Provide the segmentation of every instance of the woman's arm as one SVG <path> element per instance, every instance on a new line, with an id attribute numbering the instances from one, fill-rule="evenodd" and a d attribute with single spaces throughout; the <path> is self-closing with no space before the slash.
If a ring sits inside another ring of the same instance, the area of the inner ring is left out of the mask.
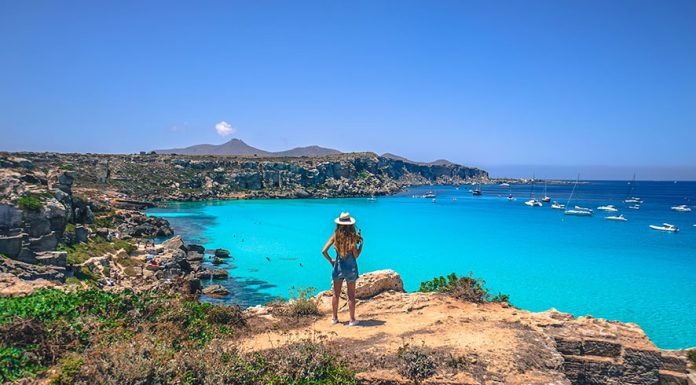
<path id="1" fill-rule="evenodd" d="M 328 252 L 329 249 L 334 242 L 334 235 L 332 235 L 326 243 L 323 248 L 322 251 L 323 256 L 333 265 L 335 262 L 331 257 Z"/>
<path id="2" fill-rule="evenodd" d="M 357 235 L 359 236 L 359 239 L 354 248 L 353 251 L 354 258 L 357 259 L 359 256 L 361 252 L 363 247 L 364 241 L 361 235 Z"/>

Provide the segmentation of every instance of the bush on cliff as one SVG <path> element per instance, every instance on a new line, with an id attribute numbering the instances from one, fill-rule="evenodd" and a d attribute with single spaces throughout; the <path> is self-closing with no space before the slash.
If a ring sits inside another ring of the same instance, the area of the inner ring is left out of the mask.
<path id="1" fill-rule="evenodd" d="M 687 355 L 689 360 L 691 364 L 691 368 L 696 370 L 696 349 L 692 349 L 688 351 Z"/>
<path id="2" fill-rule="evenodd" d="M 399 373 L 403 376 L 412 380 L 415 384 L 419 384 L 423 380 L 433 375 L 436 370 L 436 365 L 435 360 L 431 354 L 423 348 L 406 344 L 399 348 L 397 354 L 400 361 L 399 366 Z"/>
<path id="3" fill-rule="evenodd" d="M 42 209 L 43 205 L 40 199 L 37 195 L 33 195 L 24 196 L 20 197 L 17 201 L 18 206 L 27 210 L 34 211 L 39 211 Z"/>
<path id="4" fill-rule="evenodd" d="M 273 313 L 279 316 L 287 316 L 296 318 L 317 316 L 321 314 L 316 303 L 313 298 L 316 292 L 316 288 L 300 288 L 292 287 L 290 290 L 290 299 L 288 302 L 282 301 L 271 302 L 268 305 Z"/>
<path id="5" fill-rule="evenodd" d="M 92 257 L 99 257 L 111 253 L 116 253 L 118 250 L 123 249 L 129 254 L 138 248 L 131 242 L 124 240 L 116 240 L 113 242 L 109 242 L 105 239 L 101 237 L 97 237 L 90 240 L 86 243 L 81 243 L 70 246 L 66 245 L 59 245 L 58 249 L 67 252 L 67 262 L 70 264 L 80 264 Z"/>
<path id="6" fill-rule="evenodd" d="M 509 296 L 501 293 L 492 296 L 483 279 L 473 277 L 472 272 L 468 276 L 458 277 L 456 273 L 452 273 L 446 277 L 440 276 L 429 281 L 425 281 L 420 284 L 418 292 L 436 292 L 445 293 L 461 300 L 475 303 L 492 302 L 509 302 Z"/>
<path id="7" fill-rule="evenodd" d="M 50 289 L 43 289 L 24 297 L 0 298 L 0 383 L 40 373 L 45 367 L 53 365 L 67 353 L 83 354 L 86 347 L 108 345 L 130 340 L 136 335 L 145 334 L 167 349 L 175 351 L 188 347 L 196 350 L 215 338 L 233 335 L 246 324 L 240 309 L 235 306 L 218 306 L 200 303 L 178 296 L 171 296 L 156 292 L 137 294 L 128 291 L 118 294 L 94 290 L 67 292 Z"/>

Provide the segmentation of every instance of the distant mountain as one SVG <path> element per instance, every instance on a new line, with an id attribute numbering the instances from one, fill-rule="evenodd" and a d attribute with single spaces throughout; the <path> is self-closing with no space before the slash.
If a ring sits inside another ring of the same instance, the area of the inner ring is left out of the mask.
<path id="1" fill-rule="evenodd" d="M 306 156 L 310 157 L 319 156 L 339 154 L 342 152 L 334 149 L 326 148 L 314 145 L 313 146 L 299 147 L 294 148 L 290 150 L 271 153 L 275 156 L 292 157 L 297 157 Z"/>
<path id="2" fill-rule="evenodd" d="M 430 162 L 416 162 L 400 156 L 393 154 L 389 153 L 385 153 L 381 156 L 387 158 L 394 160 L 399 160 L 405 162 L 413 163 L 423 165 L 439 165 L 437 166 L 446 165 L 454 165 L 455 163 L 445 159 L 440 159 Z"/>
<path id="3" fill-rule="evenodd" d="M 337 154 L 341 153 L 340 151 L 333 149 L 316 146 L 299 147 L 284 151 L 276 152 L 271 152 L 263 150 L 250 146 L 240 139 L 232 139 L 229 141 L 219 145 L 204 144 L 191 146 L 182 148 L 155 150 L 158 154 L 200 155 L 253 155 L 273 157 L 297 157 L 306 156 L 310 157 Z"/>

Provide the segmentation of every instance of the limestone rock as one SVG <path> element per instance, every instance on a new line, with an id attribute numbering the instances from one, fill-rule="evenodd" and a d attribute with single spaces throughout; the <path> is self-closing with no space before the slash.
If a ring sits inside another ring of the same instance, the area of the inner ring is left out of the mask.
<path id="1" fill-rule="evenodd" d="M 394 271 L 389 269 L 385 269 L 367 273 L 360 276 L 356 285 L 356 298 L 361 299 L 365 299 L 373 297 L 383 292 L 393 290 L 391 291 L 404 292 L 403 282 L 399 274 Z"/>
<path id="2" fill-rule="evenodd" d="M 215 284 L 217 285 L 206 286 L 208 287 L 203 288 L 202 292 L 207 295 L 217 297 L 222 297 L 226 296 L 231 292 L 221 285 Z"/>
<path id="3" fill-rule="evenodd" d="M 214 256 L 218 258 L 228 258 L 230 257 L 230 253 L 228 250 L 224 249 L 216 249 L 214 252 Z"/>
<path id="4" fill-rule="evenodd" d="M 182 251 L 185 247 L 180 235 L 179 237 L 178 235 L 162 242 L 162 245 L 165 250 L 172 250 L 170 251 L 182 249 Z"/>

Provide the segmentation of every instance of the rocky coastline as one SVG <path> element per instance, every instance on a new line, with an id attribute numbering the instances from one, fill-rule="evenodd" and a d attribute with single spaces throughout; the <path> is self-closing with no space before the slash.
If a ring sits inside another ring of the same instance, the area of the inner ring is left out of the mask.
<path id="1" fill-rule="evenodd" d="M 417 165 L 367 154 L 344 154 L 319 158 L 265 159 L 230 157 L 189 157 L 162 155 L 19 154 L 1 154 L 0 159 L 0 296 L 22 296 L 48 286 L 62 290 L 97 289 L 107 292 L 161 292 L 222 297 L 231 294 L 214 282 L 228 278 L 226 270 L 213 268 L 216 262 L 232 256 L 228 250 L 205 250 L 202 245 L 188 244 L 174 234 L 166 219 L 147 217 L 141 210 L 167 200 L 234 199 L 295 197 L 353 196 L 391 194 L 413 184 L 451 184 L 489 180 L 485 171 L 454 165 Z M 432 373 L 423 383 L 436 384 L 694 384 L 694 375 L 687 367 L 686 351 L 668 352 L 656 348 L 637 325 L 574 316 L 553 311 L 533 314 L 505 304 L 474 304 L 433 293 L 404 293 L 402 280 L 395 272 L 385 271 L 365 274 L 358 284 L 359 311 L 365 319 L 364 328 L 345 330 L 353 348 L 363 348 L 365 355 L 355 366 L 358 384 L 405 384 L 410 382 L 392 364 L 394 351 L 406 340 L 426 346 L 430 352 L 443 359 L 450 357 L 455 364 Z M 328 340 L 350 353 L 350 348 L 334 337 L 325 315 L 283 331 L 267 326 L 240 341 L 247 350 L 264 350 L 268 341 L 284 344 L 299 336 L 325 334 Z M 248 321 L 270 326 L 282 321 L 267 307 L 256 307 L 245 310 Z M 323 292 L 312 299 L 323 315 L 330 309 L 331 292 Z M 155 238 L 167 239 L 157 246 L 151 240 Z"/>

